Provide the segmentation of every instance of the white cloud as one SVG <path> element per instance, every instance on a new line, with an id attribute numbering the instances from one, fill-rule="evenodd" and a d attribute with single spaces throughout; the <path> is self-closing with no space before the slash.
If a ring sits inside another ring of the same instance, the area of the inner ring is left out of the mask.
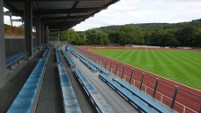
<path id="1" fill-rule="evenodd" d="M 96 13 L 94 17 L 88 19 L 80 24 L 74 27 L 75 30 L 84 30 L 97 27 L 112 25 L 119 25 L 133 23 L 146 23 L 161 22 L 174 23 L 179 22 L 190 21 L 194 19 L 198 19 L 201 18 L 201 1 L 199 0 L 147 0 L 120 0 L 118 3 L 111 5 L 108 9 L 104 10 L 97 14 Z"/>

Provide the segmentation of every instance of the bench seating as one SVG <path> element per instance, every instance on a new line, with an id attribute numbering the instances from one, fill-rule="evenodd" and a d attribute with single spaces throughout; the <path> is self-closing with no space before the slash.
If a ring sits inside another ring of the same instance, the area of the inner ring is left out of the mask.
<path id="1" fill-rule="evenodd" d="M 6 67 L 8 67 L 12 65 L 21 59 L 27 56 L 29 54 L 25 52 L 21 52 L 13 56 L 6 59 Z"/>
<path id="2" fill-rule="evenodd" d="M 58 48 L 55 48 L 56 55 L 56 59 L 57 63 L 62 63 L 62 61 Z"/>
<path id="3" fill-rule="evenodd" d="M 38 89 L 41 78 L 45 71 L 46 60 L 44 59 L 40 59 L 36 66 L 35 67 L 27 80 L 20 91 L 15 99 L 8 110 L 7 113 L 30 113 L 31 111 L 31 110 L 33 103 L 34 100 Z"/>
<path id="4" fill-rule="evenodd" d="M 65 113 L 81 113 L 81 111 L 74 92 L 70 81 L 67 75 L 65 67 L 63 64 L 58 64 L 59 76 L 60 80 L 60 84 L 62 91 L 63 102 Z"/>
<path id="5" fill-rule="evenodd" d="M 131 103 L 135 105 L 140 111 L 142 111 L 146 113 L 156 113 L 156 111 L 149 107 L 145 102 L 133 95 L 131 94 L 133 93 L 131 93 L 122 87 L 114 81 L 105 75 L 103 74 L 99 74 L 99 78 L 101 79 L 107 84 L 120 94 L 122 95 L 120 96 L 122 96 Z"/>
<path id="6" fill-rule="evenodd" d="M 96 68 L 87 61 L 82 58 L 80 58 L 80 61 L 84 63 L 88 68 L 94 72 L 98 71 L 97 70 Z"/>
<path id="7" fill-rule="evenodd" d="M 102 67 L 98 65 L 92 61 L 89 61 L 90 65 L 91 64 L 99 70 L 100 72 L 106 74 L 104 75 L 109 75 L 109 71 L 108 71 Z"/>
<path id="8" fill-rule="evenodd" d="M 75 70 L 74 72 L 79 81 L 83 87 L 85 91 L 89 97 L 92 103 L 96 108 L 99 113 L 114 113 L 114 112 L 106 102 L 95 88 L 90 82 L 82 73 L 80 70 L 76 69 Z"/>
<path id="9" fill-rule="evenodd" d="M 49 44 L 48 44 L 47 47 L 47 49 L 49 49 L 53 46 Z"/>
<path id="10" fill-rule="evenodd" d="M 71 53 L 75 54 L 75 56 L 79 57 L 77 58 L 82 58 L 86 60 L 89 60 L 87 58 L 76 51 L 71 48 Z"/>
<path id="11" fill-rule="evenodd" d="M 72 53 L 73 53 L 80 56 L 78 57 L 81 59 L 83 59 L 89 62 L 89 64 L 93 65 L 94 67 L 98 69 L 101 73 L 103 73 L 107 75 L 109 75 L 109 71 L 108 71 L 102 67 L 98 65 L 94 62 L 92 61 L 80 54 L 71 49 Z"/>
<path id="12" fill-rule="evenodd" d="M 79 57 L 77 58 L 82 58 L 88 61 L 88 58 L 87 58 L 81 54 L 77 52 L 76 51 L 71 49 L 71 53 L 73 53 L 77 56 Z"/>
<path id="13" fill-rule="evenodd" d="M 50 53 L 51 47 L 49 48 L 47 48 L 43 54 L 42 57 L 44 58 L 48 57 L 49 53 Z"/>
<path id="14" fill-rule="evenodd" d="M 76 67 L 76 66 L 72 60 L 67 54 L 66 51 L 62 50 L 62 52 L 64 55 L 68 63 L 71 67 Z"/>
<path id="15" fill-rule="evenodd" d="M 79 58 L 79 55 L 75 52 L 71 50 L 71 53 L 77 58 Z"/>
<path id="16" fill-rule="evenodd" d="M 37 50 L 39 47 L 40 46 L 37 45 L 33 46 L 33 51 Z"/>
<path id="17" fill-rule="evenodd" d="M 173 112 L 172 108 L 171 110 L 169 110 L 160 105 L 158 102 L 154 101 L 155 100 L 148 97 L 148 96 L 143 93 L 139 92 L 141 91 L 131 86 L 120 79 L 116 78 L 113 78 L 114 81 L 126 89 L 134 95 L 136 96 L 143 101 L 153 108 L 159 112 L 164 113 L 171 113 Z"/>

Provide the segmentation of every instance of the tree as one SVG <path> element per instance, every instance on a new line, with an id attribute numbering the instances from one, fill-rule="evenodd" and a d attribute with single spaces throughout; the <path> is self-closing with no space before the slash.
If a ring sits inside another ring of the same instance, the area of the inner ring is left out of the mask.
<path id="1" fill-rule="evenodd" d="M 145 43 L 144 39 L 143 34 L 140 27 L 136 26 L 129 25 L 125 25 L 121 27 L 119 31 L 119 37 L 120 43 L 121 45 L 130 44 L 143 44 Z"/>
<path id="2" fill-rule="evenodd" d="M 90 44 L 103 45 L 107 45 L 109 42 L 108 35 L 106 33 L 101 30 L 93 29 L 89 29 L 91 30 L 88 30 L 85 32 L 86 36 L 86 43 L 92 45 Z"/>
<path id="3" fill-rule="evenodd" d="M 61 41 L 66 41 L 71 44 L 77 45 L 81 45 L 83 42 L 82 38 L 80 38 L 78 34 L 72 29 L 68 29 L 70 30 L 62 31 L 61 31 L 59 36 L 61 37 L 59 37 Z"/>
<path id="4" fill-rule="evenodd" d="M 186 26 L 177 30 L 177 32 L 175 34 L 176 38 L 180 41 L 181 45 L 186 46 L 193 46 L 194 45 L 193 40 L 195 40 L 196 37 L 195 36 L 196 31 L 197 31 L 196 27 L 192 25 L 187 25 L 189 26 Z"/>
<path id="5" fill-rule="evenodd" d="M 110 42 L 110 44 L 119 44 L 120 43 L 119 39 L 119 35 L 117 31 L 113 31 L 115 32 L 112 32 L 108 34 L 108 38 Z"/>
<path id="6" fill-rule="evenodd" d="M 150 36 L 150 40 L 149 38 L 151 45 L 156 46 L 158 46 L 158 42 L 160 37 L 160 35 L 158 31 L 153 31 Z"/>

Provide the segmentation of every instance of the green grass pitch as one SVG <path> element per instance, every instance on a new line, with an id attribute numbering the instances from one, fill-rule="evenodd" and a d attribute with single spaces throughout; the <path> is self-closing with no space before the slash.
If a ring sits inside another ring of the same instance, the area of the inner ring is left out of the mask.
<path id="1" fill-rule="evenodd" d="M 193 88 L 196 89 L 201 90 L 201 52 L 192 51 L 178 50 L 128 50 L 115 50 L 101 49 L 99 50 L 95 49 L 91 51 L 102 55 L 125 63 L 136 67 L 147 71 L 158 75 L 169 79 L 180 83 Z"/>

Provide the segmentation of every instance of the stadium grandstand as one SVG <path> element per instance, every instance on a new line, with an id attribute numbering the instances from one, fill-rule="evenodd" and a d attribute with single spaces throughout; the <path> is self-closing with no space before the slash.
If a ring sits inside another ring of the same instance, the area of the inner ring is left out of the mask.
<path id="1" fill-rule="evenodd" d="M 195 90 L 185 88 L 185 86 L 166 80 L 166 79 L 153 76 L 146 72 L 122 63 L 91 52 L 88 47 L 81 47 L 70 45 L 65 42 L 59 41 L 59 32 L 70 28 L 76 25 L 118 1 L 119 0 L 1 0 L 0 3 L 0 85 L 0 113 L 201 113 L 201 93 Z M 24 30 L 4 24 L 4 15 L 12 14 L 14 16 L 21 16 L 24 24 Z M 6 7 L 9 11 L 4 12 L 2 8 Z M 112 48 L 120 47 L 115 43 Z M 36 32 L 33 32 L 32 28 L 36 28 Z M 139 73 L 134 75 L 135 72 Z"/>

